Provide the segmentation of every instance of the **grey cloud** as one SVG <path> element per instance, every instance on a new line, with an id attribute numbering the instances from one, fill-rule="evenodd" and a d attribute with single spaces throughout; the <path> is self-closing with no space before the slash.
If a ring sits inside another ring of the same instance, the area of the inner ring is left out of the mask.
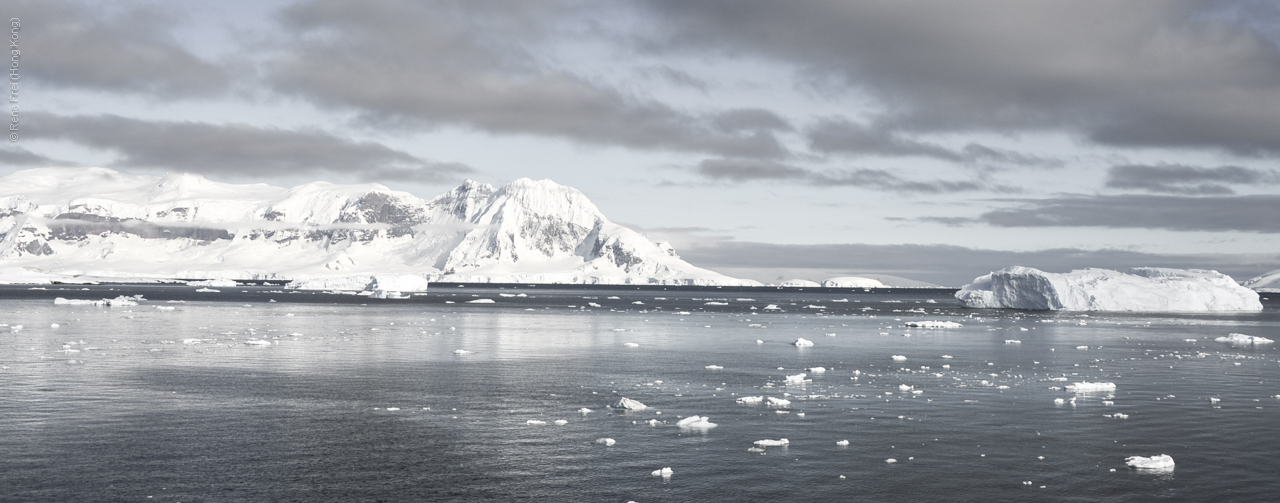
<path id="1" fill-rule="evenodd" d="M 24 117 L 33 137 L 68 140 L 89 147 L 112 151 L 120 157 L 116 165 L 122 167 L 169 169 L 205 173 L 226 173 L 274 176 L 324 172 L 354 175 L 360 179 L 373 181 L 392 180 L 430 182 L 446 181 L 453 175 L 470 172 L 470 168 L 457 164 L 431 162 L 375 142 L 358 142 L 316 131 L 295 131 L 238 124 L 216 124 L 193 122 L 145 121 L 111 115 L 83 116 L 62 116 L 31 112 Z"/>
<path id="2" fill-rule="evenodd" d="M 20 36 L 22 77 L 53 87 L 137 93 L 166 98 L 210 95 L 226 91 L 231 83 L 227 72 L 219 65 L 205 60 L 182 47 L 169 31 L 173 24 L 173 17 L 155 4 L 119 4 L 110 6 L 62 0 L 19 0 L 8 5 L 7 13 L 22 20 Z"/>
<path id="3" fill-rule="evenodd" d="M 1213 197 L 1194 197 L 1151 195 L 1126 195 L 1122 196 L 1092 196 L 1060 197 L 1041 200 L 1026 200 L 1016 207 L 991 210 L 973 219 L 941 218 L 926 218 L 921 220 L 957 225 L 984 224 L 1001 227 L 1095 227 L 1164 229 L 1178 231 L 1237 231 L 1267 233 L 1280 233 L 1280 202 L 1280 196 L 1260 195 Z"/>
<path id="4" fill-rule="evenodd" d="M 973 181 L 950 181 L 944 180 L 916 181 L 903 178 L 886 170 L 861 168 L 843 169 L 813 170 L 767 160 L 741 159 L 708 159 L 700 162 L 693 172 L 707 178 L 738 183 L 765 180 L 777 180 L 821 186 L 851 186 L 912 193 L 942 193 L 984 190 L 1011 190 L 1005 187 L 993 186 Z"/>
<path id="5" fill-rule="evenodd" d="M 858 244 L 792 245 L 729 241 L 677 250 L 684 259 L 701 267 L 747 275 L 753 269 L 769 274 L 780 268 L 799 268 L 824 271 L 830 275 L 877 274 L 908 278 L 957 288 L 983 274 L 1014 265 L 1029 266 L 1052 272 L 1061 272 L 1088 267 L 1097 267 L 1121 270 L 1141 266 L 1214 269 L 1232 276 L 1235 280 L 1243 280 L 1271 270 L 1280 269 L 1280 254 L 1228 254 L 1182 255 L 1110 250 L 1055 249 L 1021 252 L 979 249 L 947 245 L 880 245 Z M 777 281 L 773 276 L 752 277 L 764 281 Z"/>
<path id="6" fill-rule="evenodd" d="M 533 134 L 595 144 L 756 157 L 778 157 L 786 150 L 771 132 L 773 125 L 729 131 L 714 123 L 721 117 L 690 114 L 653 100 L 621 91 L 556 68 L 536 51 L 538 47 L 556 34 L 556 23 L 569 6 L 553 1 L 525 2 L 457 1 L 355 3 L 332 0 L 315 0 L 289 7 L 280 16 L 291 40 L 281 48 L 280 55 L 264 66 L 268 81 L 281 93 L 304 97 L 320 106 L 357 111 L 367 122 L 419 126 L 455 125 L 502 134 Z"/>
<path id="7" fill-rule="evenodd" d="M 1274 171 L 1253 169 L 1235 166 L 1227 166 L 1208 168 L 1174 164 L 1161 165 L 1126 165 L 1114 166 L 1109 169 L 1106 186 L 1112 188 L 1144 190 L 1154 192 L 1196 195 L 1218 195 L 1235 193 L 1228 185 L 1261 184 L 1280 184 L 1280 174 Z"/>
<path id="8" fill-rule="evenodd" d="M 1003 150 L 972 143 L 958 150 L 910 138 L 903 131 L 895 131 L 888 125 L 881 126 L 855 123 L 844 119 L 829 118 L 820 120 L 805 130 L 811 148 L 816 151 L 829 153 L 836 152 L 863 155 L 902 156 L 919 156 L 966 164 L 987 163 L 1010 164 L 1028 166 L 1061 166 L 1061 162 L 1036 156 Z"/>
<path id="9" fill-rule="evenodd" d="M 894 131 L 1061 131 L 1112 145 L 1221 149 L 1245 155 L 1280 155 L 1280 48 L 1273 27 L 1280 14 L 1265 2 L 1205 2 L 1190 0 L 1159 2 L 1011 2 L 1002 0 L 885 2 L 777 2 L 769 0 L 649 0 L 642 3 L 653 16 L 653 32 L 644 47 L 661 52 L 755 56 L 793 64 L 803 73 L 835 76 L 857 91 L 875 97 L 882 110 L 875 120 Z"/>
<path id="10" fill-rule="evenodd" d="M 30 151 L 20 147 L 11 146 L 6 148 L 0 148 L 0 165 L 15 166 L 40 166 L 44 167 L 56 165 L 65 165 L 70 164 L 64 161 L 59 161 Z"/>
<path id="11" fill-rule="evenodd" d="M 709 88 L 708 84 L 704 81 L 683 70 L 677 69 L 667 65 L 660 65 L 655 67 L 644 69 L 643 74 L 659 77 L 669 83 L 679 86 L 695 89 L 703 92 L 707 92 Z"/>

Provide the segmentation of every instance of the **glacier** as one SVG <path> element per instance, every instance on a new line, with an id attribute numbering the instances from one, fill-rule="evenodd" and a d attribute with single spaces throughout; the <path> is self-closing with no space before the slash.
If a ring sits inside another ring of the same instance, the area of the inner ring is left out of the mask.
<path id="1" fill-rule="evenodd" d="M 1257 293 L 1238 284 L 1229 276 L 1213 271 L 1142 267 L 1130 269 L 1127 273 L 1103 269 L 1086 269 L 1063 273 L 1049 273 L 1032 268 L 1015 266 L 981 276 L 957 292 L 955 296 L 962 306 L 972 308 L 1005 308 L 1037 310 L 1173 312 L 1234 311 L 1261 311 L 1262 306 Z"/>
<path id="2" fill-rule="evenodd" d="M 1274 293 L 1280 293 L 1280 270 L 1274 270 L 1263 274 L 1242 282 L 1242 286 L 1261 292 Z"/>
<path id="3" fill-rule="evenodd" d="M 430 281 L 461 282 L 758 286 L 758 282 L 733 278 L 688 264 L 666 243 L 653 243 L 639 233 L 608 220 L 581 191 L 546 180 L 519 179 L 499 188 L 471 180 L 429 201 L 377 184 L 341 185 L 318 181 L 290 188 L 213 182 L 195 174 L 138 175 L 102 168 L 41 168 L 18 171 L 0 179 L 0 283 L 207 280 L 262 280 L 293 281 L 292 288 L 403 291 L 419 291 Z"/>
<path id="4" fill-rule="evenodd" d="M 887 288 L 887 285 L 875 279 L 853 276 L 839 277 L 830 278 L 822 282 L 821 286 L 828 288 Z"/>

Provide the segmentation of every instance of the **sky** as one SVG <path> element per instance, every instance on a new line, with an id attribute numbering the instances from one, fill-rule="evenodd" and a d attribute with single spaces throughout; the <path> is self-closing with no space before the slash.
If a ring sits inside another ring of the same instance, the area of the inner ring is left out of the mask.
<path id="1" fill-rule="evenodd" d="M 220 182 L 291 186 L 319 179 L 337 183 L 375 182 L 429 199 L 469 179 L 500 185 L 521 177 L 548 179 L 582 190 L 609 219 L 671 244 L 694 265 L 762 281 L 847 275 L 894 276 L 954 287 L 1003 266 L 1022 265 L 1060 272 L 1083 267 L 1123 268 L 1147 265 L 1217 269 L 1241 280 L 1280 268 L 1280 6 L 1268 1 L 1055 2 L 926 0 L 902 2 L 719 0 L 457 0 L 360 2 L 321 0 L 142 1 L 0 0 L 18 55 L 17 139 L 0 147 L 0 175 L 43 166 L 101 166 L 132 173 L 192 172 Z"/>

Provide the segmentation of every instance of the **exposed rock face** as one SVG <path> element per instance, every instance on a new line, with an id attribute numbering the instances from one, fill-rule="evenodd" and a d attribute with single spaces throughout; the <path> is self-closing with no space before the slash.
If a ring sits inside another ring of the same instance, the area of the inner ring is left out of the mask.
<path id="1" fill-rule="evenodd" d="M 77 273 L 107 276 L 255 279 L 289 279 L 375 273 L 418 274 L 433 280 L 481 282 L 721 284 L 755 284 L 691 266 L 664 243 L 654 244 L 636 232 L 610 222 L 580 191 L 545 180 L 520 179 L 500 188 L 469 181 L 429 201 L 375 184 L 345 186 L 316 182 L 290 188 L 215 183 L 193 174 L 172 174 L 160 177 L 125 174 L 102 168 L 51 168 L 21 171 L 0 180 L 0 264 L 71 274 Z"/>

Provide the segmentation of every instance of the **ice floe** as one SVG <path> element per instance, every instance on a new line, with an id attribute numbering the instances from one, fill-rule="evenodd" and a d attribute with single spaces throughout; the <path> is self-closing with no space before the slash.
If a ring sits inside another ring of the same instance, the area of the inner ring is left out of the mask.
<path id="1" fill-rule="evenodd" d="M 767 399 L 769 407 L 788 407 L 792 404 L 790 400 L 773 397 L 768 397 Z"/>
<path id="2" fill-rule="evenodd" d="M 468 350 L 460 349 L 454 351 L 454 354 L 459 355 L 463 355 L 472 354 L 473 352 Z"/>
<path id="3" fill-rule="evenodd" d="M 1130 269 L 1128 273 L 1102 269 L 1084 269 L 1061 274 L 1049 273 L 1026 267 L 1011 267 L 976 278 L 954 295 L 962 306 L 973 308 L 1005 308 L 1039 310 L 1173 312 L 1219 311 L 1261 311 L 1262 307 L 1258 293 L 1238 284 L 1228 276 L 1214 271 L 1143 267 Z"/>
<path id="4" fill-rule="evenodd" d="M 1139 456 L 1131 456 L 1126 459 L 1126 465 L 1133 468 L 1151 470 L 1172 470 L 1175 466 L 1173 458 L 1166 454 L 1147 457 Z"/>
<path id="5" fill-rule="evenodd" d="M 622 396 L 619 401 L 613 406 L 615 408 L 636 411 L 642 411 L 648 408 L 646 405 L 636 400 L 630 399 Z"/>
<path id="6" fill-rule="evenodd" d="M 810 373 L 816 374 L 820 374 L 825 373 L 827 369 L 824 367 L 811 367 L 807 369 Z"/>
<path id="7" fill-rule="evenodd" d="M 492 304 L 496 302 L 493 299 L 482 298 L 476 299 L 468 301 L 465 303 L 480 304 Z"/>
<path id="8" fill-rule="evenodd" d="M 654 471 L 650 474 L 656 477 L 660 476 L 661 477 L 666 478 L 670 477 L 673 473 L 673 469 L 669 467 L 665 467 Z"/>
<path id="9" fill-rule="evenodd" d="M 836 442 L 837 447 L 838 446 L 845 447 L 851 444 L 850 443 L 846 438 L 845 440 L 841 440 Z"/>
<path id="10" fill-rule="evenodd" d="M 1116 384 L 1109 382 L 1092 382 L 1082 381 L 1066 386 L 1066 390 L 1081 393 L 1088 392 L 1113 391 L 1116 389 Z"/>
<path id="11" fill-rule="evenodd" d="M 764 399 L 764 396 L 749 396 L 745 397 L 741 397 L 736 400 L 736 403 L 740 404 L 749 405 L 757 405 L 763 403 Z"/>
<path id="12" fill-rule="evenodd" d="M 892 354 L 891 359 L 895 361 L 904 361 L 908 358 L 902 355 L 893 355 Z"/>
<path id="13" fill-rule="evenodd" d="M 608 446 L 612 446 L 616 443 L 615 439 L 611 438 L 600 438 L 594 441 L 597 444 Z"/>
<path id="14" fill-rule="evenodd" d="M 803 338 L 799 338 L 791 344 L 795 345 L 797 347 L 811 347 L 815 344 L 811 341 Z"/>
<path id="15" fill-rule="evenodd" d="M 710 422 L 708 417 L 695 415 L 684 418 L 677 422 L 676 426 L 683 429 L 694 430 L 705 430 L 715 428 L 717 424 Z"/>
<path id="16" fill-rule="evenodd" d="M 720 370 L 724 368 L 724 367 L 717 365 L 708 365 L 704 367 L 706 368 L 704 369 L 713 370 Z"/>
<path id="17" fill-rule="evenodd" d="M 799 373 L 801 374 L 790 375 L 786 376 L 785 382 L 788 384 L 804 384 L 806 379 L 807 375 L 806 373 Z"/>
<path id="18" fill-rule="evenodd" d="M 946 321 L 910 321 L 905 323 L 905 326 L 909 327 L 924 328 L 960 328 L 964 325 L 956 322 Z"/>
<path id="19" fill-rule="evenodd" d="M 1232 344 L 1233 345 L 1243 345 L 1266 344 L 1273 343 L 1274 341 L 1265 337 L 1253 336 L 1237 333 L 1232 333 L 1224 337 L 1219 337 L 1215 339 L 1216 342 Z"/>
<path id="20" fill-rule="evenodd" d="M 755 445 L 762 447 L 772 447 L 785 446 L 789 445 L 789 440 L 785 438 L 782 438 L 777 440 L 767 439 L 758 440 L 752 443 Z"/>

